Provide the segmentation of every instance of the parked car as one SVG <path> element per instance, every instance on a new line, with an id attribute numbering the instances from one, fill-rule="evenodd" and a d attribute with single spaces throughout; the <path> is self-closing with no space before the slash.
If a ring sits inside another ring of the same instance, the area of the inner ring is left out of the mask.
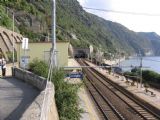
<path id="1" fill-rule="evenodd" d="M 118 67 L 113 67 L 112 69 L 115 73 L 122 74 L 122 68 Z"/>

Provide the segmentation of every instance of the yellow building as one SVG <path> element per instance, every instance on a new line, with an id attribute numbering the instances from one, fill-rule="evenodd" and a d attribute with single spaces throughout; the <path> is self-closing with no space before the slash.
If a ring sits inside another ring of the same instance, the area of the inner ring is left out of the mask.
<path id="1" fill-rule="evenodd" d="M 17 43 L 17 60 L 20 66 L 23 67 L 22 65 L 24 61 L 24 57 L 25 59 L 27 64 L 28 63 L 32 61 L 32 60 L 38 58 L 36 59 L 42 60 L 48 63 L 49 61 L 48 62 L 50 55 L 50 51 L 52 47 L 52 43 L 50 42 L 37 42 L 39 43 L 35 42 L 37 43 L 30 43 L 28 44 L 28 48 L 25 52 L 23 48 L 22 50 L 22 43 Z M 57 57 L 58 55 L 57 60 L 58 66 L 61 67 L 68 66 L 68 50 L 69 42 L 64 42 L 58 41 L 57 44 Z"/>

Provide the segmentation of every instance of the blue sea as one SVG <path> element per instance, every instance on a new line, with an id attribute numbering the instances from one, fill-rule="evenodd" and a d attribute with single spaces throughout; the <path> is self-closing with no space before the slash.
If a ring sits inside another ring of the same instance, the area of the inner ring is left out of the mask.
<path id="1" fill-rule="evenodd" d="M 152 70 L 156 72 L 160 73 L 160 57 L 143 57 L 142 62 L 143 69 L 147 69 Z M 140 58 L 136 57 L 138 58 L 135 57 L 133 58 L 131 58 L 127 60 L 121 62 L 120 65 L 121 66 L 123 71 L 130 71 L 133 67 L 134 66 L 138 66 L 136 67 L 140 66 L 140 60 L 141 62 Z"/>

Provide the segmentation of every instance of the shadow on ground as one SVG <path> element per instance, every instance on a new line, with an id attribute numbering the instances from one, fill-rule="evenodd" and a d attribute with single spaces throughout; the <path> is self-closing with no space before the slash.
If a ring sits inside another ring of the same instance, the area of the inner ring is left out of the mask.
<path id="1" fill-rule="evenodd" d="M 16 120 L 20 119 L 20 118 L 24 112 L 28 107 L 35 99 L 39 94 L 41 92 L 39 91 L 35 88 L 26 83 L 11 77 L 9 78 L 3 78 L 5 79 L 0 78 L 0 94 L 1 92 L 0 99 L 0 120 L 4 120 L 2 119 L 9 120 Z"/>

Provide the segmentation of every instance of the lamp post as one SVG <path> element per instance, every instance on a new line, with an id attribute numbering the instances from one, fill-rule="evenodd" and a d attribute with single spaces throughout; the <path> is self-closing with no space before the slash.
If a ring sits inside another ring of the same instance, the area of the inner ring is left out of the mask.
<path id="1" fill-rule="evenodd" d="M 56 47 L 56 0 L 53 0 L 52 7 L 52 47 L 53 57 L 53 61 L 52 61 L 54 66 L 56 67 L 57 65 L 57 60 Z"/>
<path id="2" fill-rule="evenodd" d="M 12 45 L 13 48 L 12 51 L 13 49 L 12 53 L 13 51 L 12 56 L 13 68 L 15 65 L 15 50 L 14 52 L 15 47 L 14 34 L 14 18 L 15 20 L 14 11 L 12 14 L 12 23 L 13 21 L 12 26 L 12 36 L 13 34 L 12 39 L 12 43 L 13 47 Z"/>

